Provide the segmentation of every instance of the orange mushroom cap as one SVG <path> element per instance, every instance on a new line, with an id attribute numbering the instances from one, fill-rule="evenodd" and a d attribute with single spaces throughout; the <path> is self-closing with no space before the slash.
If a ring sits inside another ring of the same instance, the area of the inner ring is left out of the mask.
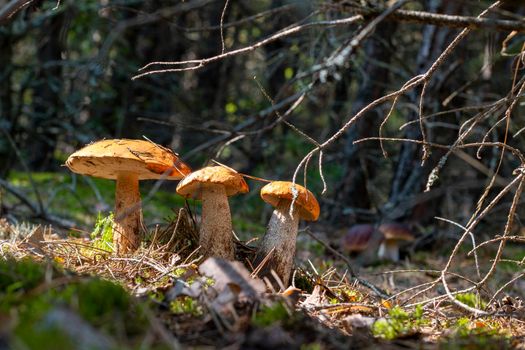
<path id="1" fill-rule="evenodd" d="M 294 196 L 293 189 L 294 185 L 297 192 L 297 197 L 294 204 L 299 210 L 300 217 L 308 221 L 315 221 L 318 219 L 320 212 L 320 207 L 318 202 L 312 192 L 303 187 L 303 186 L 286 181 L 274 181 L 264 186 L 261 190 L 260 194 L 262 199 L 276 208 L 281 200 L 285 200 L 292 201 Z"/>
<path id="2" fill-rule="evenodd" d="M 208 184 L 224 185 L 227 196 L 232 196 L 239 193 L 247 193 L 249 188 L 242 175 L 222 166 L 211 166 L 195 171 L 182 180 L 178 185 L 176 190 L 179 195 L 196 199 L 200 199 L 202 195 L 202 186 Z"/>
<path id="3" fill-rule="evenodd" d="M 177 154 L 169 149 L 149 141 L 143 140 L 119 139 L 111 139 L 98 141 L 87 145 L 74 153 L 67 159 L 66 166 L 75 173 L 108 179 L 117 179 L 119 173 L 127 172 L 137 174 L 140 180 L 155 179 L 159 179 L 164 177 L 169 180 L 178 180 L 191 173 L 190 167 L 180 160 Z"/>

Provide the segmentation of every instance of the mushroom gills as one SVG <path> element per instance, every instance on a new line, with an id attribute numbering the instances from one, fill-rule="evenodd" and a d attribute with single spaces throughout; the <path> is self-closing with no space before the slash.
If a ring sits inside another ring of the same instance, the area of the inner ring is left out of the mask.
<path id="1" fill-rule="evenodd" d="M 113 233 L 115 247 L 114 248 L 116 252 L 123 253 L 129 252 L 137 249 L 140 244 L 141 238 L 140 230 L 142 222 L 141 199 L 139 188 L 139 175 L 131 173 L 119 173 L 117 177 L 115 196 L 115 207 Z"/>
<path id="2" fill-rule="evenodd" d="M 234 260 L 233 238 L 232 229 L 231 217 L 227 194 L 224 186 L 219 184 L 207 184 L 202 186 L 202 219 L 201 223 L 199 243 L 201 247 L 201 253 L 206 257 L 215 256 L 230 260 Z"/>

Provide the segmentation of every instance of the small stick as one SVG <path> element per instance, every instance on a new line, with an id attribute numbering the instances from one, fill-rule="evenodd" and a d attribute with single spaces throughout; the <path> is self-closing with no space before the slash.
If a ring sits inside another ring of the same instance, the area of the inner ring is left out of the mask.
<path id="1" fill-rule="evenodd" d="M 383 299 L 387 299 L 391 297 L 384 291 L 370 282 L 359 277 L 357 273 L 355 272 L 349 259 L 339 252 L 330 246 L 325 242 L 317 237 L 310 231 L 309 227 L 299 231 L 304 232 L 312 238 L 321 244 L 332 253 L 338 257 L 345 262 L 348 268 L 348 271 L 353 278 L 361 285 L 372 290 L 375 294 Z"/>

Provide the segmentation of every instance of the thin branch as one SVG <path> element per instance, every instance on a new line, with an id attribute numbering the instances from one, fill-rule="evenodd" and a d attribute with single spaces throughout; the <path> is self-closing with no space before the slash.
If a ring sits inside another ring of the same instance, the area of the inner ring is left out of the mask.
<path id="1" fill-rule="evenodd" d="M 300 25 L 296 25 L 280 31 L 269 37 L 255 43 L 251 45 L 210 57 L 202 59 L 170 62 L 152 62 L 139 69 L 139 71 L 143 71 L 153 66 L 189 66 L 187 67 L 162 69 L 149 71 L 133 76 L 132 80 L 138 79 L 149 75 L 172 72 L 179 72 L 184 71 L 197 70 L 210 63 L 224 59 L 233 56 L 248 53 L 282 38 L 302 31 L 307 29 L 319 27 L 329 27 L 354 24 L 364 18 L 360 15 L 354 16 L 337 20 L 321 21 L 313 22 Z"/>
<path id="2" fill-rule="evenodd" d="M 474 17 L 470 16 L 463 16 L 442 14 L 420 11 L 404 10 L 400 9 L 393 12 L 387 19 L 391 20 L 418 23 L 428 25 L 444 26 L 456 28 L 466 28 L 478 30 L 512 31 L 525 32 L 525 22 L 521 21 Z M 382 8 L 352 8 L 351 12 L 368 16 L 376 16 L 382 12 Z"/>
<path id="3" fill-rule="evenodd" d="M 4 24 L 14 15 L 32 3 L 35 0 L 13 0 L 0 9 L 0 24 Z"/>
<path id="4" fill-rule="evenodd" d="M 304 232 L 312 238 L 322 245 L 332 253 L 344 261 L 346 264 L 349 272 L 352 277 L 355 278 L 358 283 L 371 290 L 378 296 L 384 299 L 388 299 L 391 297 L 387 293 L 379 288 L 368 281 L 362 278 L 354 271 L 350 260 L 338 251 L 333 248 L 328 244 L 314 235 L 308 227 L 304 229 L 299 232 Z"/>

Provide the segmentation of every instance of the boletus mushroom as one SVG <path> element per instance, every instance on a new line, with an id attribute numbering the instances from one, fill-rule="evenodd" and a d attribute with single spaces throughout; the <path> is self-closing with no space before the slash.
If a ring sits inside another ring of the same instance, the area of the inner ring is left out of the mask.
<path id="1" fill-rule="evenodd" d="M 202 200 L 202 217 L 199 235 L 199 243 L 201 247 L 201 253 L 205 258 L 213 256 L 223 258 L 229 260 L 234 260 L 234 252 L 232 226 L 230 209 L 228 201 L 228 197 L 240 193 L 245 193 L 250 190 L 242 175 L 239 174 L 228 168 L 220 166 L 211 166 L 193 172 L 180 182 L 177 187 L 177 193 L 185 197 L 189 197 Z"/>
<path id="2" fill-rule="evenodd" d="M 406 225 L 399 223 L 387 223 L 379 226 L 379 231 L 383 234 L 384 238 L 379 248 L 378 253 L 378 258 L 383 259 L 390 260 L 395 262 L 399 261 L 399 247 L 401 243 L 414 241 L 415 237 L 413 232 Z"/>
<path id="3" fill-rule="evenodd" d="M 352 226 L 346 233 L 342 238 L 341 243 L 343 250 L 349 253 L 360 253 L 366 250 L 375 230 L 374 226 L 370 224 L 358 224 Z"/>
<path id="4" fill-rule="evenodd" d="M 116 139 L 98 141 L 90 144 L 70 155 L 66 162 L 66 166 L 75 173 L 107 179 L 116 180 L 115 205 L 113 232 L 114 250 L 118 253 L 130 253 L 139 247 L 141 239 L 141 225 L 142 221 L 141 200 L 139 189 L 139 181 L 153 179 L 179 180 L 191 172 L 190 167 L 180 160 L 177 154 L 166 148 L 152 142 L 144 140 Z"/>
<path id="5" fill-rule="evenodd" d="M 299 221 L 301 219 L 309 221 L 314 221 L 318 219 L 320 211 L 319 203 L 311 192 L 302 186 L 285 181 L 274 181 L 264 186 L 261 190 L 260 194 L 263 200 L 275 207 L 271 217 L 265 234 L 260 242 L 254 263 L 257 267 L 260 263 L 264 262 L 264 266 L 259 274 L 262 277 L 271 277 L 271 270 L 274 270 L 284 284 L 287 285 L 289 281 L 296 249 L 296 240 Z M 292 213 L 289 212 L 294 198 L 295 192 L 295 199 Z"/>

